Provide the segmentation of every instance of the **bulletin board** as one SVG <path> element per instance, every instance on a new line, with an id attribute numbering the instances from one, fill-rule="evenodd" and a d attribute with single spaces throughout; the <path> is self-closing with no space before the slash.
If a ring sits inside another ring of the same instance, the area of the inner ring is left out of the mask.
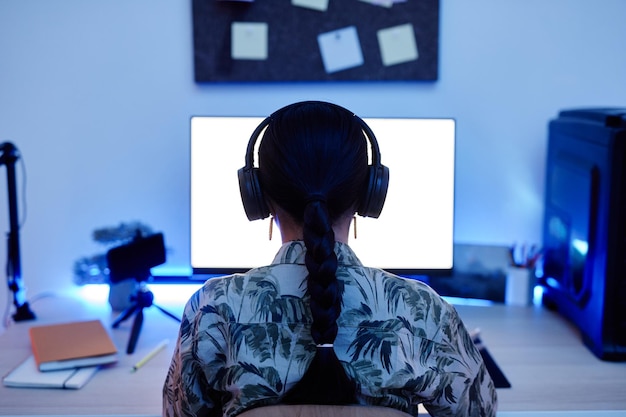
<path id="1" fill-rule="evenodd" d="M 366 81 L 413 80 L 435 81 L 438 76 L 439 18 L 439 0 L 256 0 L 252 1 L 192 0 L 195 81 L 199 83 L 206 82 L 315 81 L 339 81 L 362 80 Z"/>

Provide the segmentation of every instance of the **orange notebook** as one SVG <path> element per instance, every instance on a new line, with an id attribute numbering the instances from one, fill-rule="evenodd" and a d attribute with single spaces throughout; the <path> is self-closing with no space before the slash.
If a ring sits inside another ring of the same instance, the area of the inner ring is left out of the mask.
<path id="1" fill-rule="evenodd" d="M 90 320 L 88 321 L 77 321 L 66 323 L 37 326 L 30 327 L 30 335 L 31 345 L 36 364 L 40 371 L 48 371 L 106 364 L 117 362 L 117 349 L 110 336 L 100 320 Z"/>

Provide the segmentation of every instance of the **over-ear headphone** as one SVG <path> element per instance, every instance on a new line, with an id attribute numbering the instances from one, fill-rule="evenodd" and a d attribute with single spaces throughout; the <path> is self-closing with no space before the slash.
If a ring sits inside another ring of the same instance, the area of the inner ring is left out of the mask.
<path id="1" fill-rule="evenodd" d="M 389 169 L 381 163 L 380 150 L 376 139 L 371 129 L 362 119 L 340 106 L 332 104 L 333 106 L 351 114 L 357 120 L 370 144 L 371 150 L 372 162 L 368 169 L 368 183 L 364 194 L 357 210 L 358 214 L 364 217 L 371 217 L 376 218 L 380 216 L 387 194 L 389 179 Z M 258 177 L 258 168 L 254 167 L 254 151 L 256 142 L 263 131 L 271 122 L 272 115 L 262 121 L 252 134 L 247 147 L 245 158 L 245 166 L 238 170 L 238 176 L 241 198 L 247 217 L 251 221 L 268 217 L 270 213 L 261 189 Z"/>

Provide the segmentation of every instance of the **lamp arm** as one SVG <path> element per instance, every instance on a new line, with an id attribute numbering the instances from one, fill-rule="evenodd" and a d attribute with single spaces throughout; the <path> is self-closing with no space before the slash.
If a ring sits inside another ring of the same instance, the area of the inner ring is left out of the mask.
<path id="1" fill-rule="evenodd" d="M 31 311 L 26 298 L 21 275 L 21 270 L 18 215 L 17 210 L 17 198 L 16 185 L 15 164 L 19 157 L 19 152 L 15 146 L 9 142 L 0 143 L 0 165 L 6 165 L 9 212 L 9 222 L 10 226 L 7 245 L 8 254 L 7 261 L 7 277 L 9 289 L 13 292 L 13 301 L 17 311 L 13 315 L 14 321 L 21 321 L 35 319 L 35 314 Z"/>

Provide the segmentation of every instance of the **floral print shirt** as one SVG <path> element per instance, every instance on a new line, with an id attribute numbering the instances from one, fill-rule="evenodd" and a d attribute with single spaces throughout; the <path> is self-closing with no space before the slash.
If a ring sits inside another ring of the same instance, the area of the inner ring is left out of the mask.
<path id="1" fill-rule="evenodd" d="M 316 348 L 310 334 L 311 317 L 307 306 L 305 254 L 304 242 L 296 241 L 283 244 L 271 265 L 251 270 L 246 273 L 210 279 L 190 299 L 186 305 L 177 343 L 163 389 L 163 416 L 235 416 L 250 408 L 280 403 L 282 396 L 301 378 L 314 354 Z M 359 387 L 358 399 L 361 404 L 391 407 L 413 415 L 418 415 L 418 404 L 422 403 L 432 416 L 495 416 L 497 404 L 495 388 L 478 351 L 454 308 L 421 281 L 402 278 L 379 269 L 364 267 L 347 244 L 337 243 L 338 268 L 337 277 L 343 284 L 343 304 L 334 348 L 348 375 L 356 380 Z"/>

